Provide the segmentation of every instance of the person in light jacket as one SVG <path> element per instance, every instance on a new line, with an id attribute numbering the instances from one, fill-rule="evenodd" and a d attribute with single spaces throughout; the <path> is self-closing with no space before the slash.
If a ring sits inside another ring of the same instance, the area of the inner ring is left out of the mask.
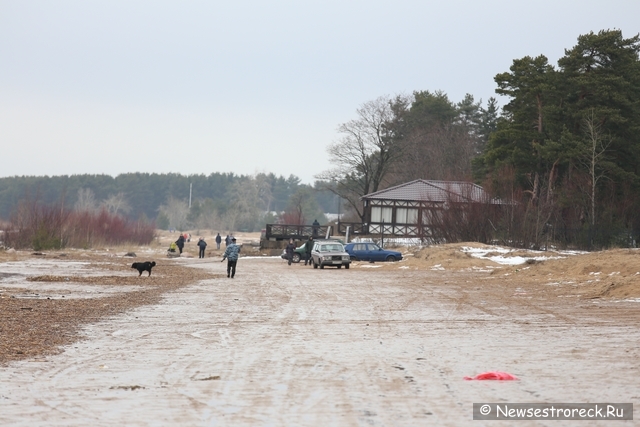
<path id="1" fill-rule="evenodd" d="M 240 246 L 236 245 L 236 237 L 231 238 L 231 243 L 226 249 L 223 255 L 222 262 L 226 259 L 228 260 L 227 267 L 227 277 L 234 278 L 236 272 L 236 268 L 240 250 Z"/>

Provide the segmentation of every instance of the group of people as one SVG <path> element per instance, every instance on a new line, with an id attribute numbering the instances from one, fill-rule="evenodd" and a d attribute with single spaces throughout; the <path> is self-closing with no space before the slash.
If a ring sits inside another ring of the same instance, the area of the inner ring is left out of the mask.
<path id="1" fill-rule="evenodd" d="M 313 248 L 314 242 L 313 236 L 309 236 L 308 240 L 305 243 L 305 254 L 304 265 L 313 264 L 311 257 L 311 253 Z M 285 249 L 287 256 L 288 265 L 292 265 L 293 255 L 295 251 L 296 247 L 293 239 L 290 239 Z"/>
<path id="2" fill-rule="evenodd" d="M 185 244 L 185 242 L 190 242 L 190 234 L 180 234 L 177 240 L 171 245 L 171 249 L 175 247 L 181 255 Z M 204 238 L 200 237 L 196 245 L 199 247 L 199 258 L 205 258 L 205 249 L 207 244 Z M 225 242 L 227 248 L 235 239 L 231 233 L 231 236 L 226 235 Z M 215 238 L 215 240 L 218 251 L 221 245 L 222 239 L 219 232 Z"/>
<path id="3" fill-rule="evenodd" d="M 236 244 L 236 239 L 232 234 L 226 236 L 225 241 L 226 248 L 221 262 L 228 261 L 227 266 L 227 277 L 234 278 L 236 271 L 236 267 L 241 247 Z M 177 249 L 181 255 L 182 254 L 185 242 L 189 240 L 181 233 L 176 241 L 170 245 L 170 251 Z M 204 237 L 200 237 L 197 243 L 199 250 L 199 258 L 205 258 L 205 250 L 207 246 L 207 242 L 205 241 Z M 222 238 L 219 232 L 215 238 L 217 249 L 220 249 Z"/>
<path id="4" fill-rule="evenodd" d="M 227 278 L 234 278 L 239 254 L 241 247 L 236 244 L 236 239 L 232 234 L 228 234 L 224 239 L 226 247 L 221 262 L 227 261 Z M 311 257 L 311 253 L 315 242 L 314 237 L 317 233 L 317 228 L 319 225 L 315 219 L 314 221 L 313 233 L 305 243 L 305 254 L 304 265 L 313 264 Z M 288 260 L 288 265 L 291 265 L 296 247 L 293 239 L 290 239 L 288 244 L 285 248 Z M 205 258 L 205 251 L 207 244 L 204 238 L 200 237 L 197 243 L 199 250 L 199 258 Z M 180 254 L 182 254 L 186 238 L 181 233 L 176 243 L 172 243 L 171 247 L 176 246 Z M 215 238 L 217 248 L 219 251 L 222 240 L 219 232 Z M 190 241 L 190 235 L 187 235 L 189 239 Z"/>
<path id="5" fill-rule="evenodd" d="M 305 252 L 304 265 L 312 265 L 311 253 L 313 248 L 314 243 L 314 239 L 318 234 L 320 226 L 319 222 L 315 218 L 312 225 L 312 234 L 305 243 Z M 289 242 L 285 248 L 285 252 L 287 256 L 288 266 L 292 264 L 294 252 L 295 252 L 296 246 L 293 239 L 290 239 Z"/>

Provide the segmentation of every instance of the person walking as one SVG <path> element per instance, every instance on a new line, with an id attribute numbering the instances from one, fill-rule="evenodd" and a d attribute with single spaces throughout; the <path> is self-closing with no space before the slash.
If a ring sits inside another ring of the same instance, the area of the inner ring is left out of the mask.
<path id="1" fill-rule="evenodd" d="M 231 239 L 229 235 L 227 235 L 225 239 L 225 247 L 228 247 L 231 242 Z"/>
<path id="2" fill-rule="evenodd" d="M 311 252 L 314 244 L 313 236 L 310 236 L 308 240 L 305 245 L 305 267 L 308 263 L 312 264 L 311 256 Z"/>
<path id="3" fill-rule="evenodd" d="M 180 235 L 176 242 L 175 242 L 179 250 L 179 252 L 181 255 L 184 247 L 185 241 L 184 235 L 180 234 Z"/>
<path id="4" fill-rule="evenodd" d="M 226 259 L 228 260 L 227 267 L 227 277 L 234 278 L 236 271 L 236 267 L 239 254 L 240 248 L 236 243 L 236 239 L 232 237 L 231 243 L 226 249 L 223 255 L 222 262 Z"/>
<path id="5" fill-rule="evenodd" d="M 292 264 L 293 255 L 296 248 L 293 239 L 290 239 L 288 244 L 285 249 L 288 261 L 288 265 Z"/>
<path id="6" fill-rule="evenodd" d="M 219 232 L 217 235 L 215 239 L 218 251 L 220 248 L 220 247 L 222 239 Z"/>
<path id="7" fill-rule="evenodd" d="M 199 258 L 205 258 L 205 249 L 207 245 L 203 237 L 200 237 L 198 242 L 197 244 L 199 248 Z"/>

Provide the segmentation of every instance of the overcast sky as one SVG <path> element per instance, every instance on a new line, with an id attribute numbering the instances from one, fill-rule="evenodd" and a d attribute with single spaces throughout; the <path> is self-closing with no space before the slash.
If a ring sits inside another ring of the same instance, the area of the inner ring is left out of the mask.
<path id="1" fill-rule="evenodd" d="M 0 125 L 1 153 L 0 176 L 29 175 L 110 174 L 133 172 L 203 174 L 215 172 L 295 174 L 306 183 L 313 183 L 315 175 L 330 167 L 325 147 L 338 139 L 337 126 L 355 117 L 355 110 L 365 102 L 383 95 L 409 94 L 418 90 L 443 90 L 456 103 L 468 93 L 484 102 L 495 93 L 494 75 L 507 71 L 515 58 L 545 54 L 553 65 L 583 34 L 604 29 L 621 29 L 625 38 L 640 33 L 640 0 L 539 0 L 534 2 L 493 0 L 293 1 L 160 1 L 56 1 L 0 0 Z"/>

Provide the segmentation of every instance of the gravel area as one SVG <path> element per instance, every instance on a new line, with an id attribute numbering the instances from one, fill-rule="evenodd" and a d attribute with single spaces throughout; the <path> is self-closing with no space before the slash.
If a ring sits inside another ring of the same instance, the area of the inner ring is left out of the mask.
<path id="1" fill-rule="evenodd" d="M 5 365 L 9 362 L 30 358 L 35 359 L 60 352 L 62 347 L 80 339 L 79 332 L 83 325 L 104 319 L 143 305 L 159 303 L 161 296 L 165 293 L 214 276 L 200 269 L 189 268 L 182 265 L 179 260 L 158 260 L 158 265 L 153 268 L 151 278 L 145 272 L 141 278 L 131 264 L 139 258 L 122 258 L 84 252 L 80 254 L 63 254 L 47 256 L 16 253 L 0 267 L 0 365 Z M 33 264 L 49 266 L 46 270 L 34 267 Z"/>

